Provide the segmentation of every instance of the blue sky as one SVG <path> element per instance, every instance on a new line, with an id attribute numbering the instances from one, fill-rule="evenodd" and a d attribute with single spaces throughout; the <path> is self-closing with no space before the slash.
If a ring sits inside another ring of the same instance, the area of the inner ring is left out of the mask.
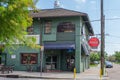
<path id="1" fill-rule="evenodd" d="M 108 54 L 109 55 L 113 54 L 116 51 L 120 51 L 120 0 L 103 0 L 104 2 L 104 8 L 105 20 L 106 18 L 105 23 L 105 34 L 109 34 L 105 36 L 105 50 Z M 100 0 L 59 0 L 60 4 L 61 7 L 67 9 L 78 11 L 80 12 L 84 12 L 88 14 L 90 19 L 90 21 L 97 20 L 101 19 L 100 18 Z M 36 6 L 38 7 L 36 8 L 43 9 L 50 9 L 54 7 L 54 1 L 56 0 L 39 0 L 39 1 Z M 100 25 L 100 21 L 94 21 L 96 22 L 91 22 L 92 25 L 94 30 L 95 34 L 100 34 L 101 30 Z M 100 36 L 96 35 L 96 37 L 100 38 Z"/>

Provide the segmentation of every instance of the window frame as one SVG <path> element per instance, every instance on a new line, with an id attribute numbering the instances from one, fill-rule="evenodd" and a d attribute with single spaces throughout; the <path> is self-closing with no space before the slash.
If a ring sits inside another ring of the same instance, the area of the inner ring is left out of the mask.
<path id="1" fill-rule="evenodd" d="M 75 24 L 74 24 L 71 22 L 60 22 L 57 26 L 57 31 L 58 33 L 63 32 L 75 32 Z"/>
<path id="2" fill-rule="evenodd" d="M 20 54 L 21 59 L 20 62 L 21 64 L 37 64 L 38 63 L 38 53 L 22 53 Z M 30 63 L 28 63 L 28 61 L 27 60 L 28 58 L 27 57 L 30 56 L 29 60 L 30 59 Z M 33 57 L 34 54 L 34 57 Z M 26 55 L 26 56 L 25 55 Z M 31 56 L 32 56 L 32 57 Z M 34 59 L 33 58 L 34 58 Z"/>
<path id="3" fill-rule="evenodd" d="M 33 26 L 29 26 L 28 28 L 27 26 L 27 34 L 30 35 L 34 34 L 34 30 Z"/>
<path id="4" fill-rule="evenodd" d="M 44 33 L 47 34 L 51 34 L 52 28 L 52 20 L 45 20 L 44 25 Z M 47 32 L 47 30 L 48 30 L 48 31 Z"/>

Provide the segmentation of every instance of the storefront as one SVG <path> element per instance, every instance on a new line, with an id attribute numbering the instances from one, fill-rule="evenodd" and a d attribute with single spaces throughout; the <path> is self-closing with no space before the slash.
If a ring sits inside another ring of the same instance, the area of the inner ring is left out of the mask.
<path id="1" fill-rule="evenodd" d="M 75 65 L 74 62 L 75 64 L 75 52 L 74 47 L 76 47 L 72 44 L 61 44 L 59 45 L 58 43 L 54 43 L 52 44 L 45 44 L 45 67 L 47 71 L 72 71 Z"/>
<path id="2" fill-rule="evenodd" d="M 53 49 L 51 50 L 46 50 L 45 53 L 45 65 L 46 71 L 73 71 L 73 69 L 75 65 L 74 62 L 75 64 L 75 57 L 74 50 L 70 52 L 69 51 L 68 49 L 56 49 L 58 50 Z"/>

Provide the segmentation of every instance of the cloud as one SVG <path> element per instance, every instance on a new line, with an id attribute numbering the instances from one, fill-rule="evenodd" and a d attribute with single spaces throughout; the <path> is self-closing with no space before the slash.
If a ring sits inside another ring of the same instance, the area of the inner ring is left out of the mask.
<path id="1" fill-rule="evenodd" d="M 80 4 L 81 3 L 86 3 L 86 0 L 75 0 L 76 2 Z"/>

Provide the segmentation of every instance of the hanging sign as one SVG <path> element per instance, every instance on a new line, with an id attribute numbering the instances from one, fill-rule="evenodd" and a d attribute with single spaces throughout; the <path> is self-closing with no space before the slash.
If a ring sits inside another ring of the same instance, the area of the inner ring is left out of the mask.
<path id="1" fill-rule="evenodd" d="M 93 48 L 97 48 L 99 44 L 99 39 L 95 37 L 91 37 L 93 38 L 90 38 L 88 42 L 89 46 Z"/>

